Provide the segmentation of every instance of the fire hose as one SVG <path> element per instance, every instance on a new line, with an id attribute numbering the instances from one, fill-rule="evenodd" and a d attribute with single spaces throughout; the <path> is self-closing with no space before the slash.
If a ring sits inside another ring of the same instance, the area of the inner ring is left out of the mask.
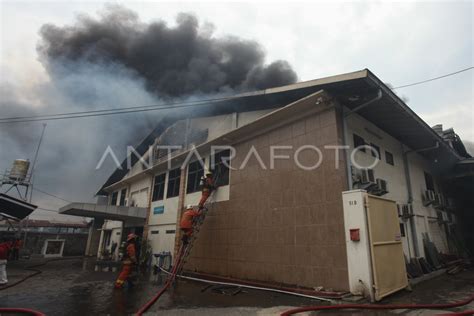
<path id="1" fill-rule="evenodd" d="M 338 310 L 347 309 L 367 309 L 376 310 L 399 309 L 445 309 L 458 307 L 466 305 L 473 301 L 474 301 L 474 295 L 464 300 L 455 303 L 439 304 L 397 304 L 381 305 L 359 304 L 346 304 L 340 305 L 318 306 L 310 306 L 297 308 L 285 311 L 280 316 L 287 316 L 305 312 L 316 311 Z M 473 310 L 470 310 L 443 315 L 473 315 L 474 311 Z"/>
<path id="2" fill-rule="evenodd" d="M 7 286 L 1 287 L 0 291 L 13 287 L 25 281 L 30 278 L 42 273 L 42 271 L 36 268 L 43 266 L 49 263 L 49 262 L 67 260 L 75 259 L 79 259 L 83 257 L 71 257 L 67 258 L 52 259 L 40 264 L 29 266 L 23 269 L 29 271 L 35 272 Z M 0 313 L 16 313 L 32 315 L 37 316 L 45 316 L 45 314 L 41 312 L 30 309 L 24 308 L 0 308 Z"/>
<path id="3" fill-rule="evenodd" d="M 37 316 L 45 316 L 45 314 L 41 312 L 30 309 L 24 308 L 0 308 L 0 313 L 16 313 L 32 315 Z"/>
<path id="4" fill-rule="evenodd" d="M 137 316 L 141 316 L 162 296 L 173 282 L 176 276 L 178 268 L 180 265 L 183 253 L 185 253 L 185 248 L 182 243 L 180 247 L 177 259 L 167 280 L 161 289 L 154 295 L 146 304 L 142 306 L 136 314 Z"/>

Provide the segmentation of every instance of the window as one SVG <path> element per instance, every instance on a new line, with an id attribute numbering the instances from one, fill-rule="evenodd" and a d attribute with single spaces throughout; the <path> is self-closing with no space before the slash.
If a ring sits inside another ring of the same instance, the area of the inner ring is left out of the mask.
<path id="1" fill-rule="evenodd" d="M 214 174 L 213 176 L 215 180 L 215 185 L 218 186 L 229 185 L 229 167 L 228 167 L 230 160 L 230 150 L 224 150 L 214 155 L 214 165 L 210 167 Z"/>
<path id="2" fill-rule="evenodd" d="M 154 230 L 156 231 L 151 231 L 151 233 L 152 235 L 159 234 L 159 230 Z"/>
<path id="3" fill-rule="evenodd" d="M 428 190 L 430 190 L 435 191 L 433 178 L 432 177 L 429 173 L 425 172 L 424 173 L 426 188 Z"/>
<path id="4" fill-rule="evenodd" d="M 166 234 L 175 234 L 176 231 L 174 230 L 166 230 Z"/>
<path id="5" fill-rule="evenodd" d="M 126 189 L 122 189 L 120 194 L 120 198 L 119 205 L 121 206 L 125 206 L 125 200 L 127 191 Z"/>
<path id="6" fill-rule="evenodd" d="M 179 167 L 177 168 L 169 171 L 168 183 L 167 190 L 167 198 L 175 197 L 179 195 L 180 178 L 181 170 Z"/>
<path id="7" fill-rule="evenodd" d="M 203 162 L 199 160 L 196 161 L 191 163 L 190 163 L 188 167 L 187 185 L 187 189 L 186 192 L 188 193 L 192 193 L 198 191 L 200 187 L 200 179 L 203 177 L 204 173 Z"/>
<path id="8" fill-rule="evenodd" d="M 380 159 L 381 159 L 382 156 L 381 155 L 380 147 L 372 143 L 371 142 L 371 147 L 376 150 L 375 151 L 374 153 L 374 150 L 372 150 L 371 151 L 372 156 L 377 158 Z M 376 151 L 378 156 L 378 158 L 375 153 Z"/>
<path id="9" fill-rule="evenodd" d="M 387 151 L 385 151 L 385 158 L 387 163 L 391 165 L 394 165 L 394 161 L 393 154 Z"/>
<path id="10" fill-rule="evenodd" d="M 117 191 L 112 193 L 111 201 L 111 205 L 116 205 L 117 203 L 118 196 L 118 192 Z"/>
<path id="11" fill-rule="evenodd" d="M 354 148 L 357 148 L 361 146 L 365 146 L 366 145 L 365 140 L 361 137 L 355 134 L 353 134 Z M 365 147 L 361 147 L 359 150 L 363 152 L 366 152 Z"/>
<path id="12" fill-rule="evenodd" d="M 152 197 L 152 201 L 156 201 L 161 200 L 164 198 L 164 194 L 165 182 L 166 173 L 165 173 L 155 176 L 154 180 L 153 193 Z"/>
<path id="13" fill-rule="evenodd" d="M 400 227 L 401 237 L 405 237 L 406 236 L 405 229 L 405 225 L 402 223 L 400 223 Z"/>

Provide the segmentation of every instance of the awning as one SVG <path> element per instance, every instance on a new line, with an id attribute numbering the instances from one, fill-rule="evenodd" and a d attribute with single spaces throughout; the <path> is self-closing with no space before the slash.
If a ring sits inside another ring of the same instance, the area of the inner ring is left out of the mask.
<path id="1" fill-rule="evenodd" d="M 2 193 L 0 193 L 0 215 L 10 219 L 17 220 L 21 220 L 25 218 L 33 212 L 38 206 L 31 204 L 24 201 L 10 196 Z"/>
<path id="2" fill-rule="evenodd" d="M 59 214 L 72 215 L 76 216 L 89 217 L 100 219 L 114 220 L 134 223 L 144 225 L 147 213 L 147 208 L 137 207 L 118 206 L 106 205 L 102 205 L 91 203 L 81 203 L 77 202 L 75 203 L 71 203 L 59 209 Z"/>

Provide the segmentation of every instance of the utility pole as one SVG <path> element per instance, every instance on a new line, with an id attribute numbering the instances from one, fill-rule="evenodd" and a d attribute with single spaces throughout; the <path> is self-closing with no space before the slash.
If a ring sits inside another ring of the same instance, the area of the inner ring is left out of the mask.
<path id="1" fill-rule="evenodd" d="M 42 131 L 36 150 L 32 166 L 30 180 L 31 182 L 30 187 L 30 193 L 29 202 L 31 205 L 33 192 L 34 176 L 35 168 L 38 157 L 39 152 L 43 139 L 45 132 L 45 131 L 47 124 L 43 122 L 43 127 Z M 28 230 L 29 216 L 27 216 L 26 220 L 26 224 L 24 238 L 23 243 L 24 247 L 26 244 L 27 234 Z"/>

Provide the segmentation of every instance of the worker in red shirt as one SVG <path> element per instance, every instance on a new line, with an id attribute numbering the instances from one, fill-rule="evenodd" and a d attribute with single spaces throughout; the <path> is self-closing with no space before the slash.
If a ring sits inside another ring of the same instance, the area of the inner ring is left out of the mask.
<path id="1" fill-rule="evenodd" d="M 0 243 L 0 286 L 2 285 L 6 285 L 8 282 L 6 268 L 9 252 L 12 246 L 12 242 L 10 241 L 4 240 L 4 241 Z"/>
<path id="2" fill-rule="evenodd" d="M 127 244 L 125 254 L 123 258 L 123 263 L 121 272 L 118 278 L 115 283 L 115 288 L 122 288 L 127 280 L 131 286 L 132 285 L 129 279 L 130 275 L 132 272 L 135 264 L 137 264 L 136 247 L 136 242 L 137 236 L 132 233 L 127 236 Z"/>
<path id="3" fill-rule="evenodd" d="M 208 171 L 205 176 L 201 178 L 202 193 L 200 201 L 198 205 L 199 209 L 200 210 L 204 208 L 204 205 L 211 194 L 216 188 L 213 177 L 212 172 Z"/>
<path id="4" fill-rule="evenodd" d="M 201 207 L 197 212 L 192 205 L 187 205 L 186 210 L 183 214 L 181 218 L 180 225 L 180 229 L 182 230 L 183 234 L 182 240 L 185 245 L 189 242 L 189 238 L 192 236 L 193 230 L 193 225 L 197 217 L 201 215 Z"/>

